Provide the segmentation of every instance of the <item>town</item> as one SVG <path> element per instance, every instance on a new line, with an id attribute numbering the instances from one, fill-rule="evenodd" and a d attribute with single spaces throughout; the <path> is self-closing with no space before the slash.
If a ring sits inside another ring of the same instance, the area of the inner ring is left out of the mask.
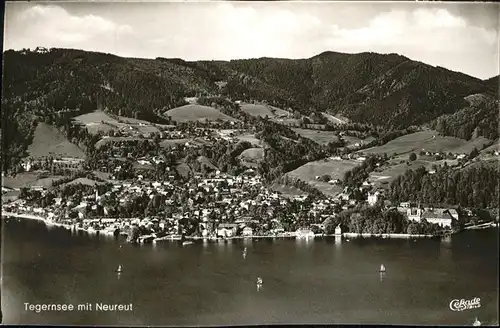
<path id="1" fill-rule="evenodd" d="M 200 156 L 191 160 L 198 172 L 189 172 L 185 178 L 173 164 L 177 158 L 186 156 L 186 152 L 199 151 L 207 145 L 227 144 L 236 147 L 247 139 L 250 131 L 246 129 L 219 129 L 212 126 L 196 127 L 185 125 L 164 127 L 160 132 L 141 134 L 125 125 L 117 133 L 113 130 L 98 141 L 99 151 L 92 164 L 82 158 L 49 157 L 29 158 L 20 164 L 24 174 L 38 172 L 39 181 L 49 179 L 49 184 L 15 188 L 1 187 L 4 196 L 3 215 L 40 218 L 49 224 L 58 225 L 71 229 L 116 236 L 125 235 L 128 241 L 143 243 L 190 238 L 225 239 L 239 237 L 285 237 L 308 238 L 327 235 L 362 236 L 400 236 L 409 237 L 442 235 L 462 228 L 474 215 L 471 210 L 461 208 L 459 213 L 454 207 L 440 208 L 407 202 L 392 202 L 386 198 L 386 190 L 365 179 L 358 188 L 346 187 L 334 195 L 318 193 L 299 193 L 288 195 L 276 190 L 264 182 L 255 164 L 250 161 L 234 175 L 221 171 L 206 158 L 200 161 Z M 396 229 L 372 227 L 358 228 L 342 217 L 344 213 L 357 212 L 375 207 L 379 212 L 392 212 L 400 223 Z M 347 162 L 365 163 L 368 158 L 349 150 L 326 160 L 340 163 Z M 326 185 L 342 186 L 342 179 L 332 179 L 329 174 L 314 177 Z M 154 130 L 155 126 L 141 122 L 139 126 Z M 150 143 L 158 145 L 153 151 L 147 151 Z M 61 173 L 68 174 L 57 179 L 48 178 Z M 384 159 L 377 159 L 376 167 L 384 163 Z M 89 164 L 98 170 L 89 173 Z M 17 196 L 9 198 L 8 195 L 17 192 Z M 145 140 L 147 145 L 137 144 Z"/>

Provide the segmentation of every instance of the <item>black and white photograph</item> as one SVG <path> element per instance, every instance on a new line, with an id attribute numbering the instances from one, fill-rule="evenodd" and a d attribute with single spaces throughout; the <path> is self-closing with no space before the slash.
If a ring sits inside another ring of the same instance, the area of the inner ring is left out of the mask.
<path id="1" fill-rule="evenodd" d="M 4 5 L 1 93 L 1 281 L 1 325 L 34 325 L 216 327 L 279 325 L 341 325 L 498 326 L 499 322 L 500 38 L 500 4 L 489 2 L 385 1 L 53 1 L 7 1 Z"/>

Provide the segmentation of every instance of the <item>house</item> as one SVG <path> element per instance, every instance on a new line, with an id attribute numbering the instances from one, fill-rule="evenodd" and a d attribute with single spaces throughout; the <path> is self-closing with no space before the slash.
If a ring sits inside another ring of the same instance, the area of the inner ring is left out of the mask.
<path id="1" fill-rule="evenodd" d="M 407 216 L 410 221 L 413 221 L 420 222 L 422 215 L 422 210 L 419 208 L 407 208 Z"/>
<path id="2" fill-rule="evenodd" d="M 421 208 L 409 208 L 407 211 L 407 216 L 409 220 L 413 221 L 420 222 L 424 219 L 428 222 L 433 224 L 437 224 L 443 227 L 451 227 L 453 221 L 458 219 L 458 213 L 453 209 L 437 209 L 427 208 L 422 210 Z"/>
<path id="3" fill-rule="evenodd" d="M 26 161 L 28 162 L 25 162 L 21 164 L 23 168 L 26 172 L 29 172 L 31 170 L 32 166 L 32 165 L 31 161 Z"/>
<path id="4" fill-rule="evenodd" d="M 236 224 L 225 223 L 221 223 L 217 228 L 217 237 L 231 237 L 235 236 L 237 231 L 238 225 Z"/>
<path id="5" fill-rule="evenodd" d="M 458 160 L 463 159 L 467 156 L 464 154 L 460 154 L 456 156 L 457 161 Z"/>
<path id="6" fill-rule="evenodd" d="M 427 210 L 422 213 L 422 219 L 426 219 L 426 221 L 430 223 L 437 224 L 443 227 L 451 227 L 452 223 L 455 219 L 448 209 L 435 209 L 433 210 Z"/>
<path id="7" fill-rule="evenodd" d="M 337 235 L 341 235 L 342 234 L 342 230 L 340 226 L 340 223 L 335 229 L 335 233 L 333 234 Z"/>
<path id="8" fill-rule="evenodd" d="M 303 239 L 314 238 L 314 236 L 315 236 L 313 231 L 309 229 L 305 228 L 299 228 L 296 232 L 296 238 L 299 239 Z"/>
<path id="9" fill-rule="evenodd" d="M 410 202 L 401 202 L 400 205 L 400 207 L 405 208 L 410 208 L 411 206 Z"/>
<path id="10" fill-rule="evenodd" d="M 369 205 L 372 206 L 373 206 L 377 203 L 379 194 L 381 194 L 377 191 L 373 192 L 375 193 L 368 193 L 368 200 L 367 200 Z"/>
<path id="11" fill-rule="evenodd" d="M 42 186 L 34 185 L 35 186 L 31 186 L 30 189 L 34 191 L 43 191 L 46 189 Z"/>
<path id="12" fill-rule="evenodd" d="M 253 235 L 253 231 L 251 227 L 246 226 L 243 230 L 242 233 L 243 236 L 251 236 Z"/>

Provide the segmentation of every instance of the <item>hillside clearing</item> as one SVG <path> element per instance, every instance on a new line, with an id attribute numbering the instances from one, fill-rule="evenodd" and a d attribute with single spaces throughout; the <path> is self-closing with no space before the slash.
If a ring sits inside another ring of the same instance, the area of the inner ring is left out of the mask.
<path id="1" fill-rule="evenodd" d="M 467 144 L 467 141 L 459 138 L 439 136 L 436 131 L 428 130 L 402 136 L 390 141 L 384 145 L 361 150 L 358 153 L 371 154 L 381 154 L 385 153 L 390 156 L 394 154 L 398 155 L 407 153 L 424 151 L 429 152 L 453 152 L 454 149 L 458 149 Z"/>
<path id="2" fill-rule="evenodd" d="M 245 161 L 254 162 L 258 163 L 264 159 L 264 149 L 262 148 L 251 148 L 244 150 L 239 156 L 240 159 Z"/>
<path id="3" fill-rule="evenodd" d="M 112 130 L 116 131 L 120 129 L 120 127 L 124 125 L 108 115 L 102 111 L 98 110 L 87 114 L 84 114 L 73 118 L 74 121 L 86 127 L 89 133 L 93 134 L 97 134 L 99 132 L 106 133 Z"/>
<path id="4" fill-rule="evenodd" d="M 335 142 L 339 140 L 335 132 L 331 131 L 312 130 L 308 129 L 296 128 L 292 128 L 292 130 L 303 137 L 310 139 L 319 144 L 325 145 L 329 143 L 330 142 Z"/>
<path id="5" fill-rule="evenodd" d="M 287 173 L 288 177 L 297 178 L 305 182 L 307 182 L 321 191 L 328 195 L 334 196 L 341 192 L 342 188 L 338 185 L 331 185 L 327 183 L 316 180 L 316 176 L 321 176 L 326 174 L 330 175 L 331 179 L 336 179 L 343 180 L 345 172 L 346 172 L 357 166 L 361 165 L 361 162 L 350 160 L 334 161 L 336 160 L 322 160 L 318 161 L 307 163 L 292 171 Z"/>
<path id="6" fill-rule="evenodd" d="M 65 136 L 59 131 L 56 128 L 45 123 L 39 123 L 35 130 L 32 144 L 28 146 L 28 150 L 29 156 L 36 158 L 39 157 L 52 156 L 56 156 L 80 158 L 85 158 L 85 152 L 76 145 L 69 142 Z"/>
<path id="7" fill-rule="evenodd" d="M 266 117 L 273 118 L 276 116 L 271 112 L 269 106 L 261 104 L 247 104 L 245 103 L 240 106 L 242 110 L 243 111 L 248 114 L 254 116 Z"/>
<path id="8" fill-rule="evenodd" d="M 479 137 L 474 139 L 470 140 L 465 144 L 457 148 L 453 149 L 452 153 L 457 153 L 468 154 L 472 152 L 475 147 L 477 150 L 481 150 L 484 146 L 491 144 L 493 141 L 489 139 L 483 137 Z"/>
<path id="9" fill-rule="evenodd" d="M 262 145 L 262 141 L 256 138 L 255 134 L 244 134 L 236 136 L 237 139 L 241 141 L 246 141 L 253 145 L 254 146 L 258 146 Z"/>
<path id="10" fill-rule="evenodd" d="M 175 108 L 168 111 L 166 113 L 171 119 L 177 122 L 197 121 L 202 120 L 207 120 L 214 121 L 218 120 L 233 121 L 238 121 L 238 120 L 225 114 L 216 109 L 212 107 L 192 104 Z"/>

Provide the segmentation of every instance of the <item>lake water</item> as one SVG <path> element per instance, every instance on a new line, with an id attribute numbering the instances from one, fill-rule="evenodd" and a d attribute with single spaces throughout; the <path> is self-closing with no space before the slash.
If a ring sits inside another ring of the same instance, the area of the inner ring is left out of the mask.
<path id="1" fill-rule="evenodd" d="M 175 242 L 137 246 L 125 244 L 110 237 L 90 236 L 83 232 L 74 234 L 62 228 L 48 227 L 37 221 L 4 219 L 2 230 L 2 260 L 3 264 L 2 307 L 4 324 L 195 325 L 224 325 L 290 323 L 321 323 L 334 324 L 349 323 L 416 324 L 432 325 L 443 324 L 470 325 L 476 316 L 484 323 L 498 322 L 498 229 L 470 231 L 455 235 L 449 240 L 339 240 L 332 237 L 307 242 L 290 239 L 241 240 L 228 243 L 197 243 L 183 247 Z M 25 302 L 36 304 L 62 303 L 74 305 L 92 303 L 93 309 L 68 312 L 34 312 L 25 310 Z M 449 304 L 452 299 L 471 299 L 480 297 L 481 308 L 459 312 L 450 311 Z M 120 312 L 95 311 L 95 303 L 118 304 L 132 304 L 132 311 Z M 388 271 L 381 277 L 378 270 L 382 262 Z M 263 279 L 262 289 L 257 290 L 256 281 L 259 276 Z M 119 276 L 115 271 L 120 264 L 124 271 Z M 248 250 L 243 258 L 244 247 Z"/>

